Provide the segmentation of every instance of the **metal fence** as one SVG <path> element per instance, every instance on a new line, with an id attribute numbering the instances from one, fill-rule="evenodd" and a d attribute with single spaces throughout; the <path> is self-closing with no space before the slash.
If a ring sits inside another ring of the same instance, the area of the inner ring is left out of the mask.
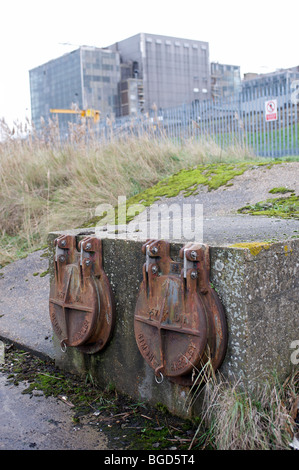
<path id="1" fill-rule="evenodd" d="M 278 84 L 270 86 L 244 90 L 238 94 L 225 99 L 208 100 L 170 109 L 154 109 L 149 113 L 132 117 L 121 118 L 110 121 L 102 122 L 98 130 L 100 137 L 107 140 L 130 135 L 138 136 L 149 135 L 153 138 L 167 138 L 179 143 L 191 138 L 200 142 L 213 141 L 222 148 L 238 145 L 242 148 L 246 148 L 257 156 L 277 157 L 289 155 L 299 155 L 298 133 L 299 119 L 298 92 L 293 84 L 287 87 Z M 295 84 L 299 88 L 299 80 Z"/>

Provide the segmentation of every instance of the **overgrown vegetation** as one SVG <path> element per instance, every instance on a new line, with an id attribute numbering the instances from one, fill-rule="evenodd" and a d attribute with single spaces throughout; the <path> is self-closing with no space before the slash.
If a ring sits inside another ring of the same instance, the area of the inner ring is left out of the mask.
<path id="1" fill-rule="evenodd" d="M 245 386 L 239 379 L 229 382 L 220 376 L 210 378 L 203 390 L 202 418 L 192 442 L 201 448 L 210 448 L 220 450 L 284 450 L 290 447 L 294 435 L 299 429 L 298 401 L 299 391 L 299 373 L 298 371 L 282 383 L 274 373 L 258 384 Z"/>
<path id="2" fill-rule="evenodd" d="M 149 206 L 159 197 L 171 197 L 180 193 L 186 196 L 197 194 L 199 185 L 204 185 L 210 190 L 216 189 L 222 185 L 229 185 L 232 178 L 243 173 L 253 165 L 272 165 L 280 161 L 266 160 L 259 161 L 245 149 L 235 145 L 225 150 L 212 141 L 199 142 L 191 139 L 180 144 L 165 138 L 157 139 L 152 137 L 150 129 L 140 137 L 117 138 L 112 136 L 105 142 L 100 142 L 91 132 L 87 133 L 84 124 L 72 125 L 68 141 L 61 142 L 57 121 L 50 121 L 48 125 L 44 124 L 42 133 L 37 135 L 33 129 L 29 134 L 20 124 L 11 131 L 3 120 L 0 123 L 0 135 L 5 136 L 5 140 L 0 143 L 0 267 L 45 245 L 48 232 L 78 227 L 95 226 L 102 218 L 97 216 L 97 207 L 105 203 L 117 208 L 118 196 L 127 197 L 127 207 L 142 203 L 143 207 Z M 134 215 L 128 213 L 126 223 L 132 219 Z M 28 137 L 22 138 L 24 130 Z"/>

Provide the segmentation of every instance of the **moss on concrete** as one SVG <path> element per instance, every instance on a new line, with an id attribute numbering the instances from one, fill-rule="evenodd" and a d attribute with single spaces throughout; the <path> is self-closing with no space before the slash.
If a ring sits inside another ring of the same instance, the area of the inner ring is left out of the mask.
<path id="1" fill-rule="evenodd" d="M 284 187 L 275 187 L 270 190 L 269 189 L 269 193 L 274 194 L 280 193 L 278 194 L 294 193 L 295 191 L 295 190 Z"/>
<path id="2" fill-rule="evenodd" d="M 295 219 L 299 219 L 299 196 L 292 195 L 290 196 L 271 199 L 267 199 L 266 201 L 259 202 L 253 205 L 248 205 L 243 207 L 238 210 L 239 213 L 272 217 L 285 218 Z"/>
<path id="3" fill-rule="evenodd" d="M 114 224 L 127 223 L 134 219 L 134 217 L 153 204 L 162 197 L 171 198 L 180 195 L 187 197 L 193 196 L 199 193 L 200 186 L 205 186 L 209 191 L 216 190 L 222 186 L 229 185 L 232 179 L 250 169 L 262 166 L 269 168 L 275 164 L 282 163 L 281 161 L 269 162 L 262 162 L 213 163 L 207 164 L 202 164 L 192 168 L 183 169 L 167 178 L 164 179 L 155 185 L 133 196 L 126 201 L 126 206 L 117 207 L 111 211 L 111 215 L 106 213 L 99 217 L 95 217 L 88 221 L 84 226 L 85 228 L 108 223 Z M 124 215 L 121 221 L 119 215 L 120 211 Z M 129 207 L 132 210 L 128 211 Z"/>

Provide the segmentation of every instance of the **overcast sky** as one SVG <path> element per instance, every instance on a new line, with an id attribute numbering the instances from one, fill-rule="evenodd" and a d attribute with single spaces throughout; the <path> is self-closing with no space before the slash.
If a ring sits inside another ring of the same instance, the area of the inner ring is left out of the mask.
<path id="1" fill-rule="evenodd" d="M 31 119 L 30 103 L 29 70 L 74 49 L 80 45 L 103 47 L 141 32 L 173 36 L 183 38 L 208 41 L 210 48 L 210 60 L 241 66 L 241 76 L 247 72 L 268 72 L 276 69 L 299 65 L 299 47 L 298 32 L 299 4 L 298 0 L 252 0 L 248 1 L 232 0 L 149 0 L 145 1 L 129 0 L 33 0 L 2 0 L 1 5 L 0 42 L 1 51 L 0 118 L 4 117 L 10 125 L 15 119 L 23 122 L 27 116 Z"/>

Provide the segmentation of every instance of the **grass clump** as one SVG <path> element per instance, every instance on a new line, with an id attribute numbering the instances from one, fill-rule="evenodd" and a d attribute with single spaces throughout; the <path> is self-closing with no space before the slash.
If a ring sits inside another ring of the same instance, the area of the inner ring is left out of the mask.
<path id="1" fill-rule="evenodd" d="M 292 374 L 283 384 L 277 377 L 275 373 L 260 384 L 249 385 L 245 386 L 240 380 L 229 382 L 219 375 L 210 378 L 201 391 L 202 407 L 202 417 L 191 445 L 201 449 L 206 448 L 220 450 L 287 450 L 298 427 L 296 423 L 297 415 L 296 403 L 298 402 L 299 386 L 299 372 Z"/>

